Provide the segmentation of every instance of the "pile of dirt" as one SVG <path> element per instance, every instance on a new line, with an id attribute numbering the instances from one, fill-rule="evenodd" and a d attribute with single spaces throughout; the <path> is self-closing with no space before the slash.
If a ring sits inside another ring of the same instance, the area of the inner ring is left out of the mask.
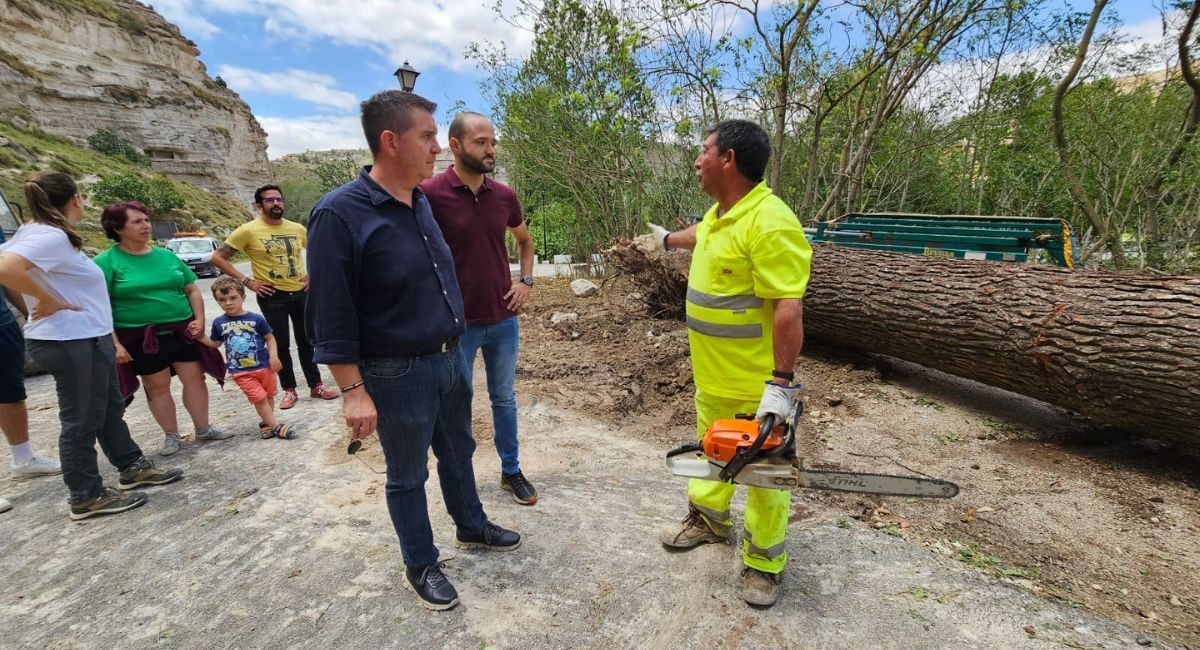
<path id="1" fill-rule="evenodd" d="M 1044 403 L 896 360 L 858 354 L 808 343 L 795 370 L 804 387 L 806 411 L 798 437 L 799 451 L 809 466 L 913 475 L 918 472 L 957 482 L 963 491 L 952 500 L 924 500 L 802 491 L 795 492 L 793 520 L 829 515 L 864 520 L 884 534 L 900 537 L 973 567 L 995 579 L 1046 598 L 1094 610 L 1107 617 L 1172 640 L 1200 647 L 1200 556 L 1193 541 L 1200 530 L 1200 472 L 1194 455 L 1153 443 L 1108 435 L 1089 421 Z M 602 289 L 593 297 L 575 297 L 565 279 L 540 280 L 521 318 L 522 348 L 518 371 L 518 392 L 586 413 L 667 448 L 694 436 L 693 388 L 685 324 L 647 313 L 644 288 L 618 276 L 599 283 Z"/>

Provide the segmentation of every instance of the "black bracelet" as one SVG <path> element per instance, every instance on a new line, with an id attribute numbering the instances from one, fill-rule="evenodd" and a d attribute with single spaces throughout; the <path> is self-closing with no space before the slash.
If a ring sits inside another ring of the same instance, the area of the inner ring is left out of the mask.
<path id="1" fill-rule="evenodd" d="M 782 371 L 775 369 L 777 370 L 773 370 L 772 375 L 774 378 L 783 379 L 790 383 L 794 382 L 795 376 L 794 371 Z"/>
<path id="2" fill-rule="evenodd" d="M 365 382 L 361 381 L 342 387 L 338 387 L 343 394 L 349 391 L 363 386 Z"/>
<path id="3" fill-rule="evenodd" d="M 671 249 L 667 243 L 670 235 L 673 233 L 667 232 L 663 237 L 662 242 L 664 251 L 670 251 Z"/>

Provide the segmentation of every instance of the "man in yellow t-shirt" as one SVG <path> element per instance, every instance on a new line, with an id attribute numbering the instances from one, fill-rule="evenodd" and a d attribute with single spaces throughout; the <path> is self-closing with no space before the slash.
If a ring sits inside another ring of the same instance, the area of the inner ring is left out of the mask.
<path id="1" fill-rule="evenodd" d="M 808 280 L 812 251 L 797 217 L 762 181 L 771 149 L 766 132 L 756 124 L 742 120 L 725 120 L 712 128 L 695 163 L 702 190 L 717 202 L 697 225 L 676 233 L 651 224 L 652 234 L 640 236 L 637 243 L 645 250 L 693 249 L 685 306 L 696 391 L 697 433 L 700 437 L 714 420 L 731 418 L 738 413 L 755 412 L 759 420 L 772 413 L 779 422 L 789 418 L 801 387 L 794 383 L 793 368 L 803 342 L 802 301 Z M 742 540 L 744 600 L 754 606 L 771 606 L 778 598 L 780 577 L 787 561 L 785 538 L 790 508 L 790 491 L 751 487 L 747 491 Z M 688 549 L 707 543 L 726 542 L 732 529 L 730 503 L 736 487 L 729 483 L 692 479 L 688 487 L 689 511 L 681 526 L 665 532 L 660 541 L 669 548 Z"/>
<path id="2" fill-rule="evenodd" d="M 284 197 L 277 185 L 264 185 L 255 191 L 254 201 L 260 212 L 259 217 L 235 229 L 212 257 L 212 264 L 256 294 L 260 311 L 268 322 L 275 337 L 282 366 L 278 376 L 284 393 L 280 401 L 280 409 L 292 409 L 298 398 L 296 388 L 297 384 L 290 352 L 291 324 L 294 328 L 300 364 L 312 397 L 334 400 L 339 392 L 323 384 L 319 368 L 313 360 L 313 349 L 304 330 L 304 308 L 308 279 L 302 251 L 308 246 L 305 226 L 284 218 Z M 250 259 L 252 273 L 248 276 L 237 270 L 229 260 L 239 250 Z"/>

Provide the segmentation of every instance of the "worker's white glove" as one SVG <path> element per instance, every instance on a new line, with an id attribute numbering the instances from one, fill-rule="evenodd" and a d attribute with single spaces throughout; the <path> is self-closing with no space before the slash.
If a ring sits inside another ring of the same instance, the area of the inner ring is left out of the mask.
<path id="1" fill-rule="evenodd" d="M 784 424 L 792 415 L 795 402 L 799 397 L 801 385 L 784 386 L 771 381 L 767 381 L 755 418 L 761 421 L 768 414 L 774 415 L 776 424 Z"/>
<path id="2" fill-rule="evenodd" d="M 667 229 L 655 224 L 648 224 L 652 233 L 636 236 L 633 241 L 636 247 L 646 253 L 659 252 L 666 251 L 665 240 L 670 233 Z"/>

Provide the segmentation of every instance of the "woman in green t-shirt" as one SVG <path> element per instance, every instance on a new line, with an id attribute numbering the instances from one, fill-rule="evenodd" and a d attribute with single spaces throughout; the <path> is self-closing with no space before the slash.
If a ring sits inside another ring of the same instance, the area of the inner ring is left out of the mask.
<path id="1" fill-rule="evenodd" d="M 137 388 L 137 376 L 144 382 L 149 409 L 165 435 L 159 455 L 168 456 L 179 451 L 181 440 L 171 386 L 171 375 L 178 375 L 183 385 L 183 403 L 193 422 L 197 440 L 225 440 L 233 435 L 210 426 L 208 393 L 204 375 L 206 369 L 223 380 L 222 364 L 216 367 L 206 356 L 209 350 L 193 341 L 205 328 L 203 298 L 192 270 L 170 251 L 150 245 L 151 233 L 150 210 L 135 200 L 107 206 L 101 217 L 101 223 L 107 236 L 118 243 L 93 259 L 104 273 L 113 312 L 116 357 L 122 377 L 122 394 L 129 400 Z"/>

